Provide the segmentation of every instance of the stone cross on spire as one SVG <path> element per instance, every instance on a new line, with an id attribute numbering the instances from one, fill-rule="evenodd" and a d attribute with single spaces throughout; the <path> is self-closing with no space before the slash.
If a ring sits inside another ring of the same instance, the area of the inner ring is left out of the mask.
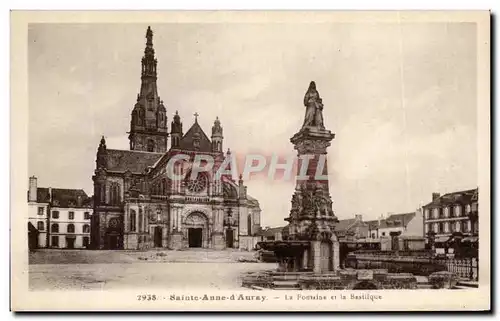
<path id="1" fill-rule="evenodd" d="M 196 111 L 193 115 L 195 116 L 195 122 L 197 122 L 197 118 L 199 115 Z"/>

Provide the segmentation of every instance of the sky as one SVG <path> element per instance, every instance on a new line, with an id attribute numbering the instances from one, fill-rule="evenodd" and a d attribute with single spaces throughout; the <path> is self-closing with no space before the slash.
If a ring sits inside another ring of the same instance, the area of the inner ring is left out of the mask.
<path id="1" fill-rule="evenodd" d="M 324 104 L 324 123 L 336 136 L 328 150 L 329 181 L 334 211 L 340 220 L 360 214 L 367 220 L 391 213 L 409 212 L 430 201 L 432 192 L 443 193 L 478 187 L 477 136 L 476 25 L 472 23 L 357 23 L 177 24 L 152 24 L 158 68 L 158 91 L 167 109 L 169 125 L 175 110 L 179 112 L 186 131 L 194 121 L 194 112 L 199 114 L 198 121 L 208 135 L 217 115 L 224 130 L 224 147 L 239 155 L 255 153 L 285 157 L 297 154 L 289 140 L 301 127 L 305 111 L 303 98 L 310 81 L 314 80 Z M 83 188 L 90 196 L 93 192 L 92 174 L 95 168 L 95 157 L 101 135 L 105 136 L 108 148 L 127 149 L 130 117 L 140 86 L 141 59 L 144 49 L 147 24 L 46 24 L 30 24 L 28 36 L 29 122 L 29 173 L 38 177 L 39 187 Z M 261 174 L 247 180 L 248 193 L 259 200 L 262 210 L 262 226 L 282 226 L 290 210 L 290 201 L 295 186 L 293 181 L 274 181 Z"/>

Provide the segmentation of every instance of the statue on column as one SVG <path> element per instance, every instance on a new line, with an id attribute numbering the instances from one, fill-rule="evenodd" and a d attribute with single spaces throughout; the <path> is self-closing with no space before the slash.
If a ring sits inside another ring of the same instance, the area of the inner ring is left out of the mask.
<path id="1" fill-rule="evenodd" d="M 311 81 L 308 89 L 304 97 L 304 104 L 306 108 L 306 112 L 304 122 L 302 127 L 316 127 L 322 129 L 324 129 L 323 117 L 322 112 L 323 108 L 323 104 L 318 92 L 314 81 Z"/>

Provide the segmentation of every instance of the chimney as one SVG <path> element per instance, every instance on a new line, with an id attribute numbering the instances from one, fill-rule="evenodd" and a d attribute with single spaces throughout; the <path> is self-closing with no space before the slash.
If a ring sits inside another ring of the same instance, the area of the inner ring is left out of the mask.
<path id="1" fill-rule="evenodd" d="M 52 188 L 50 187 L 48 188 L 49 198 L 49 202 L 52 203 Z"/>
<path id="2" fill-rule="evenodd" d="M 440 197 L 440 193 L 435 192 L 433 193 L 432 194 L 432 201 L 434 201 Z"/>
<path id="3" fill-rule="evenodd" d="M 29 178 L 29 182 L 28 201 L 31 202 L 36 202 L 37 200 L 37 177 L 33 176 Z"/>

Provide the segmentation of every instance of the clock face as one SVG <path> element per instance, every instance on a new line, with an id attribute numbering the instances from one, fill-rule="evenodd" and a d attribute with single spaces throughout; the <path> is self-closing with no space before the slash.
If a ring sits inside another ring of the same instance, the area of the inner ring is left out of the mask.
<path id="1" fill-rule="evenodd" d="M 197 178 L 193 180 L 194 179 L 190 179 L 190 175 L 188 175 L 188 178 L 186 183 L 189 191 L 195 193 L 199 193 L 206 189 L 208 182 L 207 178 L 205 175 L 199 174 Z"/>

